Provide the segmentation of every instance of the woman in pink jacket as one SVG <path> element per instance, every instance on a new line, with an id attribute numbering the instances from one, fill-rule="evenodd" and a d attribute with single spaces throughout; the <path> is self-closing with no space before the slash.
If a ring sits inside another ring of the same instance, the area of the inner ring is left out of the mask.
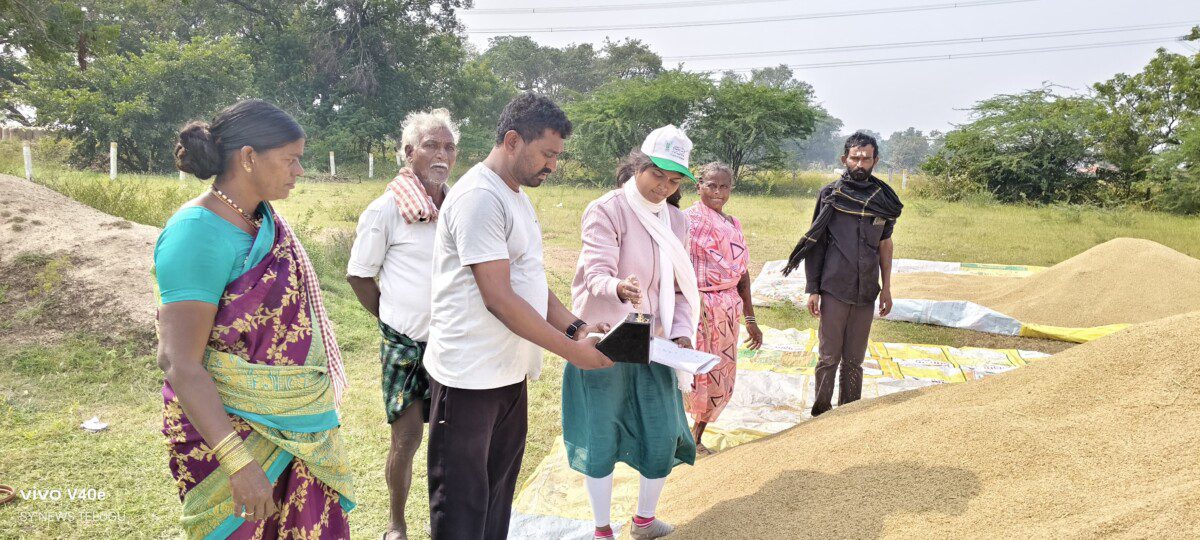
<path id="1" fill-rule="evenodd" d="M 590 203 L 582 219 L 582 249 L 572 287 L 575 312 L 590 325 L 619 323 L 635 311 L 653 316 L 653 333 L 691 349 L 700 312 L 698 287 L 688 252 L 688 218 L 665 200 L 678 189 L 683 177 L 694 179 L 687 166 L 692 144 L 676 126 L 666 126 L 651 133 L 640 149 L 631 152 L 622 165 L 623 185 Z M 680 388 L 691 389 L 692 378 L 657 363 L 643 364 L 618 363 L 609 369 L 583 371 L 568 365 L 564 372 L 562 405 L 563 433 L 570 466 L 583 474 L 593 509 L 597 538 L 611 538 L 610 511 L 613 470 L 619 460 L 641 473 L 638 507 L 630 530 L 634 539 L 658 538 L 672 532 L 672 526 L 655 518 L 655 508 L 668 474 L 677 463 L 694 463 L 696 449 L 687 423 Z"/>

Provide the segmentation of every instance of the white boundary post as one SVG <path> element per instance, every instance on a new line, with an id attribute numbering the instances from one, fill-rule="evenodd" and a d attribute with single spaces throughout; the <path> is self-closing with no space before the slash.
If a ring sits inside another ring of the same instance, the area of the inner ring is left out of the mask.
<path id="1" fill-rule="evenodd" d="M 374 172 L 374 160 L 373 153 L 368 153 L 368 178 L 373 180 Z"/>
<path id="2" fill-rule="evenodd" d="M 329 155 L 330 175 L 336 175 L 336 170 L 335 153 L 332 151 L 330 151 Z"/>
<path id="3" fill-rule="evenodd" d="M 117 152 L 118 146 L 116 142 L 110 142 L 110 180 L 115 180 L 117 175 Z"/>
<path id="4" fill-rule="evenodd" d="M 33 176 L 32 151 L 30 142 L 24 141 L 22 146 L 22 150 L 26 180 L 31 181 Z"/>

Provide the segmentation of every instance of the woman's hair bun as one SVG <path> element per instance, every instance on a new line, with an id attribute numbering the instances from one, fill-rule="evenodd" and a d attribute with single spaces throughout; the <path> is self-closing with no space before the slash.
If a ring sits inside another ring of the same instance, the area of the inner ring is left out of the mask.
<path id="1" fill-rule="evenodd" d="M 202 180 L 210 178 L 223 172 L 224 166 L 219 147 L 207 122 L 199 121 L 191 121 L 181 131 L 174 149 L 175 165 L 179 170 L 193 175 Z"/>

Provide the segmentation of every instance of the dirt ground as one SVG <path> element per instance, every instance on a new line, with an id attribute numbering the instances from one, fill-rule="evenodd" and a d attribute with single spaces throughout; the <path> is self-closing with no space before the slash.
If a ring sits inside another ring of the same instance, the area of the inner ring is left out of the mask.
<path id="1" fill-rule="evenodd" d="M 12 344 L 44 344 L 78 331 L 113 337 L 152 335 L 155 314 L 151 268 L 153 246 L 159 232 L 157 228 L 134 223 L 102 213 L 40 185 L 12 176 L 0 175 L 0 310 L 5 314 L 0 320 L 0 340 Z"/>

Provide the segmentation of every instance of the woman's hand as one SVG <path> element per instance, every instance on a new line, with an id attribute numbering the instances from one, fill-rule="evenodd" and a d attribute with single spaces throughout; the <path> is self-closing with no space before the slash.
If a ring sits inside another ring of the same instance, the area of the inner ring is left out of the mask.
<path id="1" fill-rule="evenodd" d="M 642 295 L 639 281 L 636 277 L 631 275 L 617 284 L 617 294 L 619 299 L 623 302 L 630 302 L 634 308 L 640 308 L 641 305 Z"/>
<path id="2" fill-rule="evenodd" d="M 260 465 L 256 463 L 250 463 L 230 476 L 230 484 L 234 506 L 234 516 L 242 517 L 248 521 L 259 521 L 272 515 L 277 511 L 273 498 L 273 488 Z"/>
<path id="3" fill-rule="evenodd" d="M 756 322 L 750 322 L 745 325 L 747 330 L 748 336 L 744 343 L 746 344 L 748 349 L 753 350 L 759 349 L 762 345 L 763 335 Z"/>
<path id="4" fill-rule="evenodd" d="M 687 337 L 680 337 L 672 340 L 675 344 L 681 348 L 689 349 L 693 349 L 693 345 L 691 339 Z"/>

